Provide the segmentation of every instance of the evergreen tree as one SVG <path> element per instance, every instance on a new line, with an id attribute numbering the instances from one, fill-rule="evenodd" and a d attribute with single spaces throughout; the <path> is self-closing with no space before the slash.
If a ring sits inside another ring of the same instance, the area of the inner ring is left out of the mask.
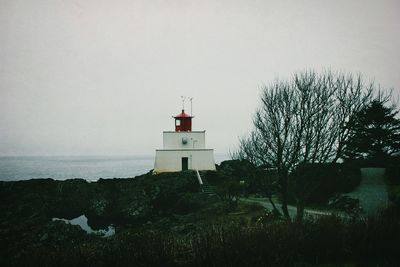
<path id="1" fill-rule="evenodd" d="M 355 114 L 355 115 L 349 124 L 350 134 L 345 153 L 345 158 L 350 159 L 369 159 L 378 162 L 382 162 L 394 153 L 400 152 L 400 120 L 396 117 L 399 111 L 394 108 L 396 107 L 385 107 L 385 101 L 378 99 L 373 101 L 365 108 Z"/>

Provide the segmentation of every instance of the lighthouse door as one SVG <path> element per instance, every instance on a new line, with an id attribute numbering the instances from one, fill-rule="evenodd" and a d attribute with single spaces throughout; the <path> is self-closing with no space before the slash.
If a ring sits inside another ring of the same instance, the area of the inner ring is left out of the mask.
<path id="1" fill-rule="evenodd" d="M 188 170 L 188 157 L 182 157 L 182 162 L 181 160 L 182 164 L 182 171 Z"/>

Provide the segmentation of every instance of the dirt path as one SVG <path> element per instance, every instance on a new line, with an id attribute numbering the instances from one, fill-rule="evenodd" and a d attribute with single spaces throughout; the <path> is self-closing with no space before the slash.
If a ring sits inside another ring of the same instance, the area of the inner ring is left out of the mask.
<path id="1" fill-rule="evenodd" d="M 338 215 L 342 217 L 347 217 L 345 214 L 336 212 L 326 211 L 317 210 L 309 209 L 305 209 L 304 212 L 306 216 L 310 216 L 314 217 L 331 215 L 334 214 Z M 244 202 L 251 203 L 257 203 L 261 205 L 265 208 L 269 210 L 273 210 L 273 208 L 271 204 L 267 198 L 254 198 L 251 197 L 247 198 L 241 198 L 240 200 Z M 288 211 L 291 218 L 295 217 L 297 213 L 297 209 L 295 206 L 289 205 L 288 206 Z M 280 203 L 275 203 L 275 204 L 279 210 L 280 208 Z"/>
<path id="2" fill-rule="evenodd" d="M 385 168 L 362 168 L 361 171 L 362 179 L 361 183 L 353 192 L 346 194 L 351 197 L 359 199 L 360 205 L 364 210 L 366 215 L 375 213 L 384 208 L 388 205 L 388 195 L 386 185 L 384 181 Z"/>
<path id="3" fill-rule="evenodd" d="M 388 194 L 384 179 L 385 168 L 362 168 L 361 170 L 362 180 L 360 185 L 351 193 L 343 194 L 353 198 L 359 199 L 360 203 L 365 215 L 374 214 L 388 205 Z M 317 210 L 306 208 L 304 212 L 306 216 L 323 216 L 335 214 L 343 218 L 349 217 L 349 214 L 342 212 L 336 212 L 325 210 Z M 272 206 L 267 198 L 241 198 L 242 201 L 252 203 L 257 203 L 269 210 L 273 210 Z M 295 206 L 288 205 L 288 211 L 291 218 L 296 217 L 297 210 Z M 275 203 L 280 212 L 280 203 Z"/>

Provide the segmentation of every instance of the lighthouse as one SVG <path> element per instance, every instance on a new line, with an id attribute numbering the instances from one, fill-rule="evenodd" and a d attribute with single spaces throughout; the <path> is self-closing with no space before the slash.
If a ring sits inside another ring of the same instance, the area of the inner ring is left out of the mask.
<path id="1" fill-rule="evenodd" d="M 157 149 L 155 160 L 154 173 L 171 172 L 175 172 L 189 170 L 216 170 L 213 149 L 206 148 L 205 139 L 205 130 L 201 131 L 192 131 L 192 119 L 194 118 L 191 114 L 187 114 L 183 108 L 180 114 L 173 116 L 175 131 L 163 131 L 163 149 Z"/>

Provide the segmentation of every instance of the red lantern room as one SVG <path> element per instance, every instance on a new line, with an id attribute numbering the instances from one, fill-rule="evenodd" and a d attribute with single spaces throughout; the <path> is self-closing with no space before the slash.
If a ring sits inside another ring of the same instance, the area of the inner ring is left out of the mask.
<path id="1" fill-rule="evenodd" d="M 175 130 L 176 132 L 183 131 L 191 131 L 192 129 L 192 116 L 185 113 L 183 108 L 182 111 L 182 112 L 174 117 L 175 119 Z"/>

